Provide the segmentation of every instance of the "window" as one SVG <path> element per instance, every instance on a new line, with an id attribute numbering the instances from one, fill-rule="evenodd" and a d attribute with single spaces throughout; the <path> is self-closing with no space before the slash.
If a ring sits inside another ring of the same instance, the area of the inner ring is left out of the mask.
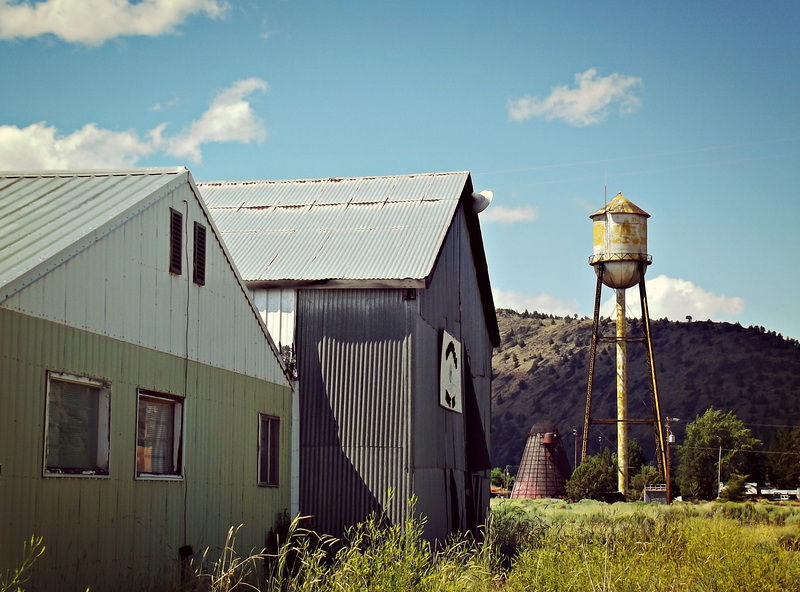
<path id="1" fill-rule="evenodd" d="M 183 227 L 183 215 L 177 210 L 170 208 L 170 250 L 169 269 L 171 273 L 180 275 L 182 272 L 182 251 L 183 237 L 182 233 Z"/>
<path id="2" fill-rule="evenodd" d="M 206 227 L 194 221 L 194 259 L 193 282 L 201 286 L 205 284 L 206 270 Z"/>
<path id="3" fill-rule="evenodd" d="M 139 390 L 138 405 L 136 477 L 164 476 L 182 477 L 183 425 L 183 399 Z"/>
<path id="4" fill-rule="evenodd" d="M 260 486 L 277 487 L 279 483 L 279 432 L 280 422 L 279 418 L 262 414 L 259 414 L 258 483 Z"/>
<path id="5" fill-rule="evenodd" d="M 44 475 L 109 475 L 110 384 L 99 380 L 53 372 L 47 372 L 45 454 Z"/>

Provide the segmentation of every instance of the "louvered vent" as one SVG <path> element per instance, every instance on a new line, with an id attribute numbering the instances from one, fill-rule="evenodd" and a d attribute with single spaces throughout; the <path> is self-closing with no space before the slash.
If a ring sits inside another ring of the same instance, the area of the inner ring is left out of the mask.
<path id="1" fill-rule="evenodd" d="M 170 272 L 178 275 L 182 274 L 182 230 L 183 226 L 182 221 L 183 216 L 180 212 L 174 209 L 170 208 Z"/>
<path id="2" fill-rule="evenodd" d="M 206 271 L 206 227 L 196 222 L 194 224 L 194 258 L 193 281 L 200 286 L 205 285 Z"/>

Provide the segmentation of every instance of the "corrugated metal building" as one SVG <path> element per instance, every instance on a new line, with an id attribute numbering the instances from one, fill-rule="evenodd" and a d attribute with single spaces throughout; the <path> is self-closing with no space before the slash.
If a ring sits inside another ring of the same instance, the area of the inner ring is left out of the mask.
<path id="1" fill-rule="evenodd" d="M 289 510 L 290 435 L 292 386 L 278 352 L 222 242 L 188 170 L 181 168 L 78 173 L 0 173 L 0 509 L 0 573 L 20 561 L 23 542 L 33 535 L 43 536 L 46 552 L 33 569 L 32 589 L 147 590 L 174 586 L 179 574 L 179 548 L 189 544 L 197 551 L 222 547 L 229 528 L 244 523 L 236 541 L 240 552 L 261 548 L 279 513 Z"/>
<path id="2" fill-rule="evenodd" d="M 483 523 L 489 502 L 489 440 L 492 348 L 500 341 L 470 174 L 458 172 L 384 177 L 281 181 L 226 182 L 197 184 L 273 336 L 288 357 L 296 356 L 300 403 L 295 445 L 300 451 L 298 472 L 300 513 L 312 516 L 315 529 L 337 535 L 375 510 L 384 511 L 394 523 L 407 516 L 407 500 L 416 495 L 416 511 L 428 518 L 426 537 L 440 541 L 451 532 L 472 529 Z M 390 492 L 395 496 L 391 504 L 385 503 Z"/>

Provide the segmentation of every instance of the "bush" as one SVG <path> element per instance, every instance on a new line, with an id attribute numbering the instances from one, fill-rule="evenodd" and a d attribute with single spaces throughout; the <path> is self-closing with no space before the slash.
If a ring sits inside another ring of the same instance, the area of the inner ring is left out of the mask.
<path id="1" fill-rule="evenodd" d="M 594 456 L 588 456 L 576 469 L 566 484 L 567 497 L 571 501 L 575 502 L 585 499 L 605 500 L 609 498 L 609 494 L 616 488 L 616 463 L 607 447 L 602 454 Z"/>

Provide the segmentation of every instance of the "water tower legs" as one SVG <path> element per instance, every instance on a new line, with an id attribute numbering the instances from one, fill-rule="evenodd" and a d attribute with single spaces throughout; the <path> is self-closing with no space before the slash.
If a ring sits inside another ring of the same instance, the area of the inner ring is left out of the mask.
<path id="1" fill-rule="evenodd" d="M 595 300 L 590 349 L 589 372 L 581 454 L 581 462 L 588 456 L 588 445 L 591 425 L 610 424 L 617 424 L 617 454 L 619 465 L 618 485 L 621 492 L 628 488 L 628 426 L 632 424 L 650 425 L 654 428 L 656 458 L 660 472 L 668 482 L 670 476 L 666 456 L 666 446 L 664 429 L 661 423 L 661 413 L 653 354 L 653 350 L 648 305 L 644 279 L 645 262 L 641 262 L 639 287 L 642 313 L 643 338 L 632 339 L 628 336 L 625 318 L 625 300 L 624 289 L 616 289 L 617 324 L 615 336 L 601 336 L 599 314 L 602 288 L 603 262 L 596 264 L 598 277 Z M 593 390 L 598 341 L 615 342 L 617 354 L 617 418 L 597 419 L 592 416 Z M 651 417 L 630 419 L 627 407 L 627 345 L 629 341 L 643 342 L 645 347 L 651 404 Z"/>

